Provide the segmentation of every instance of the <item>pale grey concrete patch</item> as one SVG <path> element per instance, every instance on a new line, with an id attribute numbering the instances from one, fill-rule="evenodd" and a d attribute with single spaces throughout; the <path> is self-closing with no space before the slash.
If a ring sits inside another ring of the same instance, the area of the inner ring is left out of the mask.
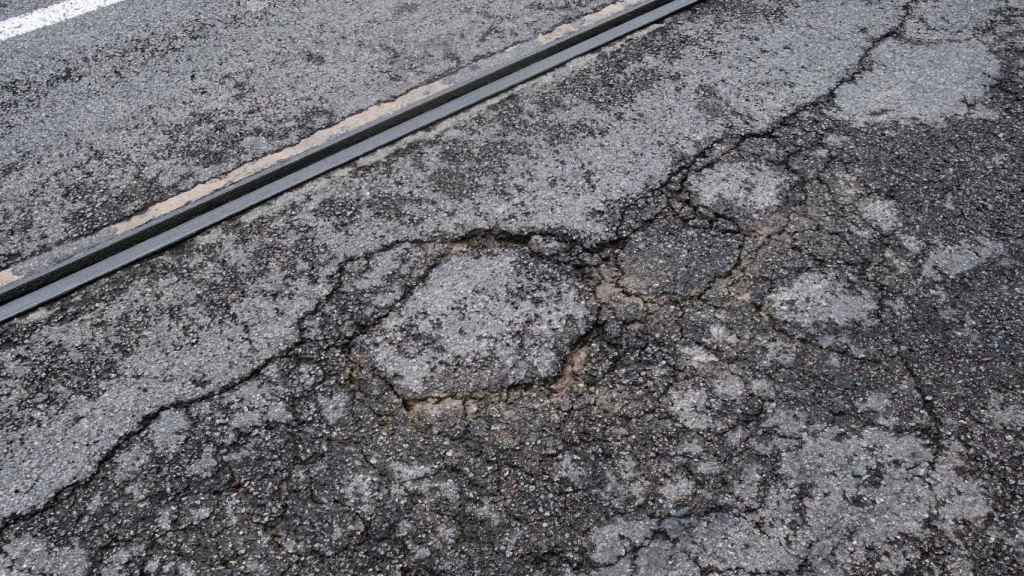
<path id="1" fill-rule="evenodd" d="M 841 326 L 853 323 L 871 323 L 878 308 L 876 298 L 864 290 L 848 287 L 837 275 L 814 271 L 805 273 L 796 278 L 789 286 L 774 291 L 768 297 L 771 313 L 775 316 L 807 327 L 815 324 L 830 323 Z"/>
<path id="2" fill-rule="evenodd" d="M 116 474 L 119 480 L 130 480 L 151 460 L 150 455 L 151 450 L 142 446 L 135 446 L 124 451 L 117 456 L 116 461 Z"/>
<path id="3" fill-rule="evenodd" d="M 928 255 L 922 266 L 922 273 L 925 277 L 936 280 L 955 277 L 966 273 L 1000 255 L 1005 253 L 1005 246 L 1000 242 L 984 238 L 969 239 L 954 245 L 935 248 Z"/>
<path id="4" fill-rule="evenodd" d="M 393 463 L 391 466 L 391 472 L 397 481 L 404 483 L 423 479 L 427 477 L 435 470 L 435 466 L 413 463 L 406 463 Z"/>
<path id="5" fill-rule="evenodd" d="M 612 564 L 627 553 L 632 548 L 638 547 L 651 536 L 653 528 L 657 525 L 654 521 L 647 520 L 633 521 L 622 519 L 594 529 L 590 534 L 591 551 L 590 556 L 591 560 L 600 565 Z"/>
<path id="6" fill-rule="evenodd" d="M 983 415 L 998 425 L 1013 430 L 1024 430 L 1024 406 L 1021 405 L 1021 399 L 1008 394 L 995 394 L 991 399 Z"/>
<path id="7" fill-rule="evenodd" d="M 287 405 L 275 395 L 275 390 L 257 383 L 252 383 L 242 387 L 232 394 L 230 398 L 235 407 L 234 413 L 230 421 L 230 427 L 240 430 L 247 430 L 266 422 L 287 422 L 293 419 Z"/>
<path id="8" fill-rule="evenodd" d="M 590 329 L 594 317 L 586 290 L 575 281 L 568 270 L 561 270 L 536 259 L 524 250 L 489 250 L 481 253 L 457 254 L 435 268 L 421 286 L 369 336 L 370 354 L 377 369 L 384 373 L 401 397 L 413 399 L 454 395 L 462 396 L 501 391 L 511 387 L 549 379 L 560 374 L 564 359 L 574 342 Z"/>
<path id="9" fill-rule="evenodd" d="M 326 421 L 331 424 L 337 423 L 349 414 L 350 410 L 351 399 L 348 395 L 341 393 L 328 396 L 321 396 L 319 399 L 320 408 Z"/>
<path id="10" fill-rule="evenodd" d="M 164 413 L 155 421 L 150 429 L 150 436 L 156 449 L 163 452 L 174 452 L 179 448 L 184 440 L 184 435 L 181 433 L 189 427 L 189 421 L 187 417 L 179 411 L 173 410 Z"/>
<path id="11" fill-rule="evenodd" d="M 756 216 L 780 205 L 783 195 L 794 180 L 782 170 L 775 166 L 750 162 L 721 162 L 709 169 L 699 172 L 690 178 L 689 182 L 696 194 L 697 203 L 710 208 L 723 210 L 736 209 L 748 216 Z"/>
<path id="12" fill-rule="evenodd" d="M 707 430 L 713 428 L 715 424 L 713 415 L 708 412 L 710 400 L 708 392 L 699 386 L 682 386 L 673 388 L 669 393 L 668 400 L 671 412 L 678 420 L 688 428 L 695 430 Z"/>
<path id="13" fill-rule="evenodd" d="M 684 500 L 692 496 L 696 490 L 693 482 L 687 478 L 679 478 L 667 482 L 660 487 L 659 491 L 662 496 L 671 502 L 676 502 Z"/>
<path id="14" fill-rule="evenodd" d="M 973 0 L 969 2 L 950 2 L 939 0 L 927 0 L 916 3 L 913 7 L 911 17 L 907 22 L 906 33 L 909 37 L 919 40 L 933 41 L 938 40 L 967 40 L 977 35 L 980 30 L 988 25 L 997 10 L 1010 8 L 1016 0 Z"/>
<path id="15" fill-rule="evenodd" d="M 891 39 L 877 47 L 871 55 L 872 67 L 854 82 L 841 87 L 836 96 L 836 103 L 843 118 L 859 124 L 878 123 L 896 121 L 918 121 L 940 124 L 950 117 L 970 115 L 999 75 L 1000 63 L 984 44 L 975 39 L 934 44 L 912 43 Z"/>
<path id="16" fill-rule="evenodd" d="M 36 538 L 24 536 L 4 545 L 0 557 L 0 567 L 5 575 L 14 576 L 84 576 L 89 568 L 88 552 L 73 546 L 58 545 Z"/>
<path id="17" fill-rule="evenodd" d="M 696 52 L 687 77 L 722 100 L 726 108 L 754 121 L 754 125 L 763 125 L 800 103 L 809 101 L 822 94 L 820 82 L 830 82 L 829 87 L 851 71 L 870 38 L 882 33 L 900 18 L 902 3 L 889 1 L 873 2 L 852 2 L 841 0 L 823 0 L 815 3 L 795 2 L 781 4 L 768 0 L 757 0 L 741 4 L 751 19 L 736 21 L 735 25 L 723 25 L 718 22 L 688 32 L 695 36 L 707 35 L 733 47 L 724 52 Z M 760 16 L 760 10 L 773 11 L 783 20 Z M 838 32 L 848 26 L 857 26 L 858 33 Z M 774 25 L 784 20 L 787 26 Z"/>
<path id="18" fill-rule="evenodd" d="M 578 456 L 570 453 L 566 453 L 561 456 L 555 466 L 555 470 L 554 474 L 555 478 L 566 480 L 576 487 L 581 487 L 585 479 L 585 469 L 581 466 Z"/>
<path id="19" fill-rule="evenodd" d="M 127 566 L 133 559 L 143 555 L 145 551 L 144 547 L 139 545 L 115 549 L 110 555 L 102 564 L 99 569 L 99 576 L 125 576 L 132 568 Z"/>
<path id="20" fill-rule="evenodd" d="M 667 542 L 659 541 L 641 549 L 636 555 L 633 565 L 633 570 L 620 572 L 618 574 L 635 574 L 639 576 L 652 576 L 666 574 L 670 574 L 674 576 L 698 576 L 702 574 L 701 569 L 697 562 L 683 551 Z M 607 572 L 610 576 L 617 572 Z"/>
<path id="21" fill-rule="evenodd" d="M 869 198 L 858 201 L 858 208 L 863 218 L 884 233 L 890 233 L 900 228 L 902 224 L 898 208 L 894 201 L 880 198 Z"/>

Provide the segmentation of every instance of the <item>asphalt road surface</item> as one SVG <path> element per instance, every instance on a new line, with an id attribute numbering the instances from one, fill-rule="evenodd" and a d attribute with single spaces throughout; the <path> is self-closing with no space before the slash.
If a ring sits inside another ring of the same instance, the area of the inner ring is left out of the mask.
<path id="1" fill-rule="evenodd" d="M 361 161 L 326 175 L 166 252 L 0 328 L 0 575 L 258 574 L 713 575 L 1024 575 L 1024 11 L 1021 0 L 706 0 L 694 8 Z M 222 130 L 193 110 L 215 105 L 191 91 L 177 124 L 199 142 Z M 300 93 L 344 94 L 365 88 L 303 70 Z M 187 145 L 165 158 L 141 135 L 124 148 L 164 168 L 192 156 Z M 496 21 L 513 36 L 526 29 L 504 12 L 481 17 L 484 28 Z M 227 138 L 223 162 L 262 151 Z M 46 40 L 47 28 L 33 42 L 73 59 L 80 49 Z M 277 110 L 253 103 L 256 126 L 276 126 Z M 3 204 L 30 223 L 32 208 L 11 194 Z M 223 65 L 259 68 L 261 44 L 250 36 L 252 59 Z M 82 16 L 76 38 L 96 37 Z M 22 254 L 47 242 L 30 234 Z M 109 8 L 112 22 L 135 2 Z M 440 56 L 431 71 L 457 65 Z M 439 8 L 420 2 L 419 19 Z"/>
<path id="2" fill-rule="evenodd" d="M 305 0 L 301 1 L 128 0 L 2 42 L 3 65 L 0 69 L 0 230 L 0 269 L 10 267 L 101 231 L 175 195 L 289 145 L 380 102 L 388 101 L 430 82 L 441 79 L 613 2 L 603 0 L 482 2 L 477 0 L 423 3 L 401 1 Z"/>

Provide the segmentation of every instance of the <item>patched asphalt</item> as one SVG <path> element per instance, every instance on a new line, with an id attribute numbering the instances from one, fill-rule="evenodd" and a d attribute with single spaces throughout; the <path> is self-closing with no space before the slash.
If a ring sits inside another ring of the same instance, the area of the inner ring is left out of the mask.
<path id="1" fill-rule="evenodd" d="M 707 0 L 695 8 L 277 199 L 146 262 L 117 273 L 0 330 L 0 574 L 592 574 L 596 575 L 1021 574 L 1024 556 L 1024 158 L 1024 6 L 1019 1 Z"/>

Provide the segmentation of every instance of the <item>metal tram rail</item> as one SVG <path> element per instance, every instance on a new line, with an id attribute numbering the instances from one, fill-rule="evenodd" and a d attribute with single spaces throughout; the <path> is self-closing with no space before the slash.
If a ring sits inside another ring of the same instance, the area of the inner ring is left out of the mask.
<path id="1" fill-rule="evenodd" d="M 77 253 L 46 269 L 0 288 L 0 323 L 5 322 L 182 241 L 312 179 L 443 120 L 592 51 L 697 3 L 701 0 L 650 0 L 638 4 L 607 20 L 560 38 L 513 61 L 480 74 L 403 110 L 345 134 L 257 174 L 239 181 L 204 198 L 148 222 L 129 232 Z"/>

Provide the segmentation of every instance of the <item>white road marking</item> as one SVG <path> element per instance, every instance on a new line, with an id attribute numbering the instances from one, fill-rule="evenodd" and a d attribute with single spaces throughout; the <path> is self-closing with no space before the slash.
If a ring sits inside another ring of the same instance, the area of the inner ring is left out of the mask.
<path id="1" fill-rule="evenodd" d="M 0 22 L 0 42 L 48 26 L 59 23 L 119 2 L 124 0 L 68 0 L 21 15 Z"/>

